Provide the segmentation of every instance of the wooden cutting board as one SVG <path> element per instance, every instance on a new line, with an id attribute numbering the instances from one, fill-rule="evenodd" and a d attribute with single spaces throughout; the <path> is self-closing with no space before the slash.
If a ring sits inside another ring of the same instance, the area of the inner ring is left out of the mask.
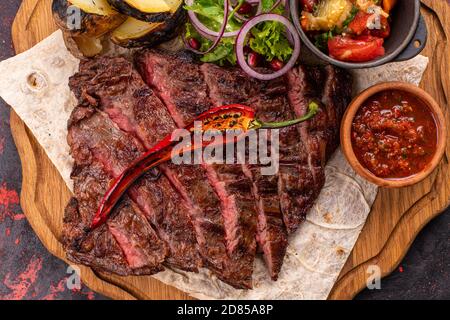
<path id="1" fill-rule="evenodd" d="M 420 184 L 407 188 L 394 190 L 382 189 L 379 193 L 367 222 L 331 294 L 329 299 L 351 299 L 366 286 L 367 270 L 368 265 L 377 265 L 381 268 L 383 277 L 393 271 L 401 261 L 418 233 L 427 223 L 450 204 L 450 167 L 449 163 L 450 147 L 449 142 L 443 161 L 432 175 Z M 11 128 L 22 161 L 23 179 L 21 197 L 21 205 L 31 225 L 40 239 L 50 252 L 61 259 L 66 260 L 60 241 L 61 237 L 63 210 L 70 196 L 69 190 L 39 144 L 16 114 L 11 112 Z M 421 86 L 435 97 L 445 112 L 447 123 L 450 128 L 450 117 L 448 103 L 450 91 L 450 47 L 446 41 L 450 35 L 450 1 L 436 0 L 423 0 L 422 12 L 428 25 L 429 39 L 423 54 L 430 58 L 430 63 L 423 80 Z M 86 267 L 80 266 L 82 278 L 85 284 L 95 291 L 116 299 L 189 299 L 188 295 L 147 276 L 139 277 L 122 277 L 98 273 Z M 56 30 L 51 14 L 51 0 L 24 0 L 13 24 L 12 35 L 16 53 L 20 53 L 30 48 Z"/>

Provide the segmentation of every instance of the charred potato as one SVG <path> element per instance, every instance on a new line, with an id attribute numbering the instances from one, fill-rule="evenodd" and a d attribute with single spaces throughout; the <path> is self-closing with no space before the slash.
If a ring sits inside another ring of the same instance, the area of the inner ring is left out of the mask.
<path id="1" fill-rule="evenodd" d="M 170 18 L 179 11 L 183 4 L 183 0 L 108 0 L 109 3 L 117 10 L 123 14 L 134 18 L 138 20 L 149 22 L 163 22 Z"/>
<path id="2" fill-rule="evenodd" d="M 73 55 L 80 58 L 85 57 L 92 57 L 101 53 L 103 48 L 102 43 L 104 35 L 119 26 L 126 19 L 111 7 L 106 0 L 54 0 L 52 4 L 52 10 L 54 19 L 59 28 L 63 31 L 64 39 L 67 47 Z M 74 20 L 78 17 L 79 21 Z M 76 16 L 79 12 L 79 17 Z"/>
<path id="3" fill-rule="evenodd" d="M 63 31 L 63 36 L 65 44 L 67 48 L 75 57 L 80 59 L 93 57 L 102 53 L 103 51 L 103 43 L 104 39 L 102 37 L 98 38 L 94 37 L 78 36 L 74 36 L 71 34 Z"/>
<path id="4" fill-rule="evenodd" d="M 180 6 L 176 13 L 174 14 L 168 19 L 163 22 L 150 22 L 143 21 L 130 17 L 120 26 L 111 33 L 111 41 L 120 46 L 130 48 L 135 47 L 154 46 L 170 40 L 177 36 L 185 22 L 186 16 L 185 10 Z"/>
<path id="5" fill-rule="evenodd" d="M 108 4 L 107 0 L 53 0 L 52 8 L 54 19 L 59 28 L 66 32 L 70 33 L 75 36 L 80 36 L 99 37 L 112 30 L 121 24 L 125 18 L 116 11 Z M 80 17 L 79 25 L 73 21 L 75 12 L 70 8 L 78 8 L 80 13 Z"/>

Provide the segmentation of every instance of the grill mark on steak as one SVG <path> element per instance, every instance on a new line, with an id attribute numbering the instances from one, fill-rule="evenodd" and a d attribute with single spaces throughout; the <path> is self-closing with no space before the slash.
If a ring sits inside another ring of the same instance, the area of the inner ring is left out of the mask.
<path id="1" fill-rule="evenodd" d="M 100 58 L 82 63 L 80 72 L 71 81 L 72 87 L 84 93 L 84 97 L 90 96 L 89 102 L 96 101 L 96 108 L 104 110 L 112 121 L 123 131 L 132 135 L 123 134 L 118 130 L 113 130 L 116 137 L 122 136 L 126 140 L 130 138 L 133 142 L 127 147 L 140 150 L 125 158 L 124 165 L 110 172 L 116 177 L 135 159 L 140 155 L 145 148 L 150 148 L 164 137 L 172 132 L 174 125 L 165 107 L 143 81 L 130 62 L 122 58 L 117 58 L 111 60 Z M 193 228 L 183 203 L 179 203 L 180 197 L 163 176 L 155 181 L 150 175 L 146 175 L 130 188 L 128 193 L 139 208 L 154 227 L 157 234 L 165 243 L 169 250 L 166 260 L 166 265 L 188 271 L 197 271 L 201 264 Z M 106 167 L 110 166 L 109 157 L 101 157 L 101 161 Z M 125 241 L 126 237 L 116 237 L 116 239 Z M 116 86 L 115 90 L 109 88 L 110 84 Z M 100 68 L 101 72 L 97 76 L 95 72 Z M 112 159 L 118 159 L 113 154 Z M 131 135 L 137 139 L 132 140 Z"/>
<path id="2" fill-rule="evenodd" d="M 230 268 L 238 268 L 244 280 L 245 287 L 249 287 L 253 270 L 253 262 L 256 254 L 255 231 L 256 221 L 254 203 L 250 191 L 250 182 L 243 174 L 240 166 L 217 165 L 202 164 L 203 170 L 197 174 L 206 177 L 218 198 L 222 217 L 221 222 L 225 231 L 226 246 L 228 255 L 234 263 L 227 263 Z M 182 127 L 193 121 L 196 116 L 212 107 L 204 77 L 200 65 L 193 63 L 178 55 L 169 55 L 154 51 L 147 51 L 138 58 L 138 63 L 146 81 L 158 94 L 167 107 L 178 127 Z"/>

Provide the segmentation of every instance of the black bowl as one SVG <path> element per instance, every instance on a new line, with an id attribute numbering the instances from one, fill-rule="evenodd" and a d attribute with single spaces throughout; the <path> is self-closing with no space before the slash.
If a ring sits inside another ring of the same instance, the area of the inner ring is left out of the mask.
<path id="1" fill-rule="evenodd" d="M 344 62 L 334 59 L 321 51 L 311 41 L 303 30 L 300 24 L 300 11 L 299 0 L 290 0 L 290 5 L 293 22 L 304 44 L 319 58 L 327 62 L 340 67 L 348 69 L 367 68 L 379 66 L 391 62 L 408 60 L 418 55 L 424 49 L 427 39 L 427 31 L 425 22 L 420 13 L 420 0 L 399 0 L 392 13 L 391 34 L 385 41 L 384 46 L 386 51 L 385 55 L 377 59 L 368 62 L 360 63 L 354 63 Z"/>

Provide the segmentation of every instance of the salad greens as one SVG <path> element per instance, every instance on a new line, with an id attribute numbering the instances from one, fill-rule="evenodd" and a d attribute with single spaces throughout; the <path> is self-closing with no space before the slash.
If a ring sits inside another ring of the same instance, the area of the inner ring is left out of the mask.
<path id="1" fill-rule="evenodd" d="M 202 56 L 200 60 L 203 62 L 209 62 L 216 63 L 221 66 L 228 65 L 236 65 L 237 61 L 236 56 L 234 50 L 234 46 L 235 38 L 222 38 L 222 39 L 218 46 L 211 52 Z M 190 22 L 186 24 L 185 39 L 195 38 L 200 44 L 200 51 L 206 51 L 213 43 L 213 42 L 201 36 L 196 30 Z"/>
<path id="2" fill-rule="evenodd" d="M 294 51 L 286 37 L 285 27 L 281 23 L 274 21 L 268 21 L 260 24 L 252 29 L 250 38 L 247 45 L 255 52 L 261 55 L 265 60 L 270 62 L 275 58 L 282 61 L 288 61 Z M 224 0 L 196 0 L 192 6 L 185 6 L 186 9 L 194 11 L 201 22 L 210 29 L 215 31 L 219 30 L 223 21 L 224 7 Z M 234 48 L 235 41 L 235 37 L 223 37 L 217 47 L 211 52 L 202 56 L 200 61 L 207 62 L 212 62 L 221 65 L 236 65 L 237 61 Z M 197 32 L 192 24 L 189 21 L 186 25 L 185 39 L 195 38 L 201 44 L 200 51 L 206 51 L 214 42 L 202 36 Z M 227 33 L 241 29 L 243 23 L 236 19 L 234 14 L 239 7 L 246 0 L 240 0 L 237 7 L 231 12 L 226 29 Z M 262 0 L 261 3 L 263 12 L 269 11 L 277 0 Z M 284 8 L 280 5 L 272 12 L 279 14 L 284 13 Z"/>

